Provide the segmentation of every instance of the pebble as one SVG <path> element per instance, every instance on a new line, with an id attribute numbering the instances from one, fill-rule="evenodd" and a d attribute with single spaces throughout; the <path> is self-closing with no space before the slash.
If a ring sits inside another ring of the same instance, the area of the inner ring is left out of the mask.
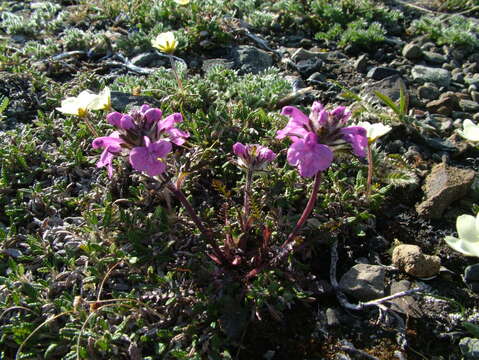
<path id="1" fill-rule="evenodd" d="M 384 267 L 376 265 L 362 264 L 358 264 L 354 266 L 342 276 L 339 284 L 342 291 L 356 299 L 362 301 L 370 300 L 384 296 L 384 290 L 385 286 L 384 284 L 385 272 Z"/>
<path id="2" fill-rule="evenodd" d="M 464 282 L 475 292 L 479 293 L 479 263 L 473 265 L 467 266 L 464 272 Z"/>
<path id="3" fill-rule="evenodd" d="M 450 71 L 441 68 L 437 68 L 429 67 L 421 65 L 417 65 L 413 67 L 411 72 L 413 79 L 422 82 L 430 82 L 434 83 L 439 86 L 448 87 L 450 83 L 451 79 L 451 75 Z"/>
<path id="4" fill-rule="evenodd" d="M 422 216 L 433 219 L 440 219 L 443 213 L 448 206 L 455 201 L 460 199 L 465 196 L 470 189 L 475 175 L 475 171 L 471 169 L 466 169 L 449 166 L 444 163 L 441 163 L 434 166 L 430 173 L 427 177 L 425 182 L 424 189 L 426 199 L 416 206 L 416 210 L 420 216 Z"/>
<path id="5" fill-rule="evenodd" d="M 409 43 L 404 46 L 402 50 L 402 55 L 408 59 L 410 60 L 414 60 L 419 59 L 422 57 L 423 53 L 422 49 L 417 45 L 412 43 Z"/>
<path id="6" fill-rule="evenodd" d="M 372 67 L 368 72 L 366 77 L 371 78 L 375 80 L 381 80 L 390 76 L 396 75 L 400 75 L 399 71 L 395 69 L 388 67 Z"/>
<path id="7" fill-rule="evenodd" d="M 362 73 L 364 73 L 367 71 L 367 67 L 368 59 L 366 54 L 362 54 L 362 55 L 358 57 L 354 63 L 354 67 L 356 71 L 358 71 Z"/>
<path id="8" fill-rule="evenodd" d="M 423 54 L 425 60 L 431 63 L 438 64 L 442 64 L 446 62 L 447 60 L 445 56 L 438 53 L 427 51 L 426 50 Z"/>
<path id="9" fill-rule="evenodd" d="M 470 92 L 470 94 L 472 98 L 473 101 L 475 102 L 479 102 L 479 93 L 478 91 L 474 91 L 474 90 Z"/>
<path id="10" fill-rule="evenodd" d="M 462 110 L 466 112 L 475 112 L 479 111 L 479 103 L 475 101 L 463 99 L 462 98 L 459 102 L 459 105 Z"/>
<path id="11" fill-rule="evenodd" d="M 273 56 L 268 53 L 267 52 L 252 46 L 246 45 L 240 45 L 236 51 L 235 56 L 235 60 L 239 69 L 243 73 L 250 73 L 257 74 L 265 70 L 273 65 Z"/>
<path id="12" fill-rule="evenodd" d="M 438 98 L 440 94 L 439 89 L 432 83 L 425 83 L 425 84 L 419 87 L 418 90 L 418 94 L 420 98 L 430 100 L 434 100 Z"/>
<path id="13" fill-rule="evenodd" d="M 392 259 L 392 263 L 407 274 L 420 278 L 428 278 L 437 275 L 440 269 L 440 258 L 437 256 L 423 254 L 419 246 L 406 244 L 402 244 L 395 247 L 393 251 Z"/>

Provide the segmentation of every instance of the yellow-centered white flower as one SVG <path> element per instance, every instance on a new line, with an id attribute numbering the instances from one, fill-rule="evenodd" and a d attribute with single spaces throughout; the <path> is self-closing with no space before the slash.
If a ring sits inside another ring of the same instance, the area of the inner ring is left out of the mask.
<path id="1" fill-rule="evenodd" d="M 176 40 L 173 32 L 163 32 L 165 33 L 160 33 L 156 38 L 152 40 L 152 46 L 156 48 L 165 53 L 166 53 L 170 54 L 174 52 L 178 44 Z"/>
<path id="2" fill-rule="evenodd" d="M 190 3 L 190 0 L 175 0 L 176 3 L 180 5 L 186 5 Z"/>
<path id="3" fill-rule="evenodd" d="M 471 120 L 467 119 L 463 121 L 463 130 L 458 130 L 456 131 L 460 134 L 459 135 L 468 140 L 477 142 L 478 140 L 479 142 L 479 126 L 475 124 L 471 121 Z"/>
<path id="4" fill-rule="evenodd" d="M 372 124 L 366 121 L 362 122 L 360 122 L 354 126 L 359 126 L 364 128 L 367 132 L 368 141 L 370 144 L 376 141 L 378 138 L 383 136 L 392 130 L 391 126 L 382 124 L 383 123 L 374 123 Z"/>
<path id="5" fill-rule="evenodd" d="M 476 217 L 469 215 L 462 215 L 457 218 L 456 223 L 457 230 L 458 234 L 458 238 L 450 236 L 446 236 L 445 239 L 446 243 L 455 250 L 462 253 L 467 256 L 474 256 L 479 257 L 479 213 Z"/>
<path id="6" fill-rule="evenodd" d="M 109 109 L 111 105 L 111 94 L 110 89 L 107 87 L 98 94 L 92 93 L 91 91 L 87 90 L 82 91 L 78 96 L 74 97 L 68 97 L 61 102 L 61 107 L 57 107 L 56 109 L 61 112 L 65 114 L 74 115 L 81 117 L 85 116 L 89 110 L 96 110 Z"/>

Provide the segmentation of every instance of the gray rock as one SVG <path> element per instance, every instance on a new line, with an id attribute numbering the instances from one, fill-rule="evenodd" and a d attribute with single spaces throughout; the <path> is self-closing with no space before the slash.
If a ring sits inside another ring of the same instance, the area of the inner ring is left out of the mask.
<path id="1" fill-rule="evenodd" d="M 398 101 L 400 97 L 400 90 L 403 86 L 407 93 L 407 89 L 404 81 L 399 75 L 394 75 L 379 81 L 371 83 L 367 83 L 364 92 L 367 94 L 374 96 L 374 92 L 377 91 L 388 96 L 394 101 Z"/>
<path id="2" fill-rule="evenodd" d="M 453 202 L 462 198 L 469 191 L 475 175 L 474 171 L 470 169 L 463 169 L 449 166 L 443 163 L 433 166 L 431 173 L 427 176 L 424 188 L 425 194 L 425 200 L 416 206 L 416 211 L 422 216 L 433 219 L 440 219 L 445 209 Z"/>
<path id="3" fill-rule="evenodd" d="M 291 58 L 296 63 L 300 61 L 314 59 L 320 58 L 318 59 L 326 60 L 328 56 L 328 52 L 313 51 L 302 49 L 304 48 L 298 48 L 293 54 Z"/>
<path id="4" fill-rule="evenodd" d="M 453 110 L 459 110 L 459 99 L 455 94 L 451 92 L 446 92 L 448 93 L 443 93 L 439 99 L 431 101 L 426 104 L 426 109 L 430 112 L 444 115 L 449 116 Z"/>
<path id="5" fill-rule="evenodd" d="M 402 50 L 402 55 L 408 59 L 410 60 L 414 60 L 422 58 L 423 52 L 422 50 L 418 45 L 410 43 L 406 44 Z"/>
<path id="6" fill-rule="evenodd" d="M 391 305 L 391 309 L 412 317 L 419 318 L 423 315 L 419 305 L 415 299 L 411 296 L 403 296 L 390 301 Z M 407 280 L 402 280 L 398 281 L 392 281 L 390 289 L 390 295 L 409 290 L 412 288 L 411 282 Z"/>
<path id="7" fill-rule="evenodd" d="M 475 101 L 465 99 L 461 99 L 459 102 L 459 105 L 462 110 L 466 112 L 474 112 L 479 111 L 479 103 Z"/>
<path id="8" fill-rule="evenodd" d="M 392 263 L 401 270 L 410 275 L 420 278 L 428 278 L 437 275 L 439 272 L 441 263 L 440 262 L 440 257 L 423 254 L 419 246 L 406 244 L 402 244 L 395 247 L 393 251 L 392 259 Z"/>
<path id="9" fill-rule="evenodd" d="M 474 90 L 470 92 L 470 94 L 472 98 L 473 101 L 475 102 L 479 102 L 479 93 L 478 91 L 474 91 Z"/>
<path id="10" fill-rule="evenodd" d="M 216 66 L 220 66 L 225 68 L 230 69 L 234 67 L 234 62 L 221 58 L 216 58 L 214 59 L 210 59 L 204 60 L 202 65 L 202 69 L 205 73 L 212 69 L 212 68 Z"/>
<path id="11" fill-rule="evenodd" d="M 135 96 L 129 93 L 125 93 L 116 91 L 111 91 L 111 100 L 112 106 L 116 111 L 123 112 L 133 107 L 138 107 L 144 104 L 148 104 L 148 105 L 160 107 L 161 104 L 154 97 L 148 96 Z"/>
<path id="12" fill-rule="evenodd" d="M 397 70 L 389 67 L 385 67 L 381 66 L 379 67 L 374 67 L 369 70 L 367 74 L 367 77 L 376 80 L 381 80 L 388 77 L 396 75 L 397 77 L 401 73 Z"/>
<path id="13" fill-rule="evenodd" d="M 358 71 L 362 73 L 366 72 L 367 68 L 368 59 L 366 55 L 364 54 L 362 54 L 362 55 L 358 57 L 354 63 L 354 67 L 356 71 Z"/>
<path id="14" fill-rule="evenodd" d="M 442 64 L 446 62 L 447 60 L 445 56 L 438 53 L 427 51 L 426 50 L 423 54 L 425 60 L 431 63 L 438 64 Z"/>
<path id="15" fill-rule="evenodd" d="M 273 65 L 273 57 L 268 53 L 262 50 L 252 46 L 244 45 L 240 45 L 237 49 L 234 54 L 236 63 L 240 71 L 240 72 L 257 74 L 265 70 Z"/>
<path id="16" fill-rule="evenodd" d="M 296 67 L 302 76 L 307 77 L 321 69 L 323 65 L 323 61 L 321 59 L 317 58 L 316 59 L 302 60 L 296 63 Z"/>
<path id="17" fill-rule="evenodd" d="M 166 64 L 167 62 L 164 58 L 160 57 L 156 52 L 150 51 L 152 52 L 148 52 L 142 53 L 138 55 L 131 59 L 131 63 L 136 66 L 142 66 L 140 67 L 151 66 L 162 66 Z"/>
<path id="18" fill-rule="evenodd" d="M 450 71 L 444 69 L 438 68 L 429 67 L 421 65 L 415 65 L 412 70 L 412 75 L 413 79 L 419 82 L 432 82 L 440 86 L 448 87 L 450 83 L 451 79 L 451 75 Z"/>
<path id="19" fill-rule="evenodd" d="M 419 87 L 418 90 L 418 94 L 420 98 L 429 100 L 433 100 L 437 99 L 440 93 L 438 88 L 432 83 L 425 83 L 425 84 Z"/>
<path id="20" fill-rule="evenodd" d="M 342 276 L 339 284 L 342 291 L 356 299 L 362 301 L 370 300 L 384 296 L 384 283 L 385 271 L 382 266 L 363 264 L 358 264 L 354 266 Z"/>
<path id="21" fill-rule="evenodd" d="M 467 283 L 475 281 L 479 282 L 479 263 L 477 264 L 471 265 L 466 267 L 464 273 L 464 279 L 466 283 Z"/>
<path id="22" fill-rule="evenodd" d="M 459 345 L 461 352 L 464 357 L 464 359 L 468 360 L 479 359 L 479 339 L 475 338 L 466 337 L 462 339 L 461 339 L 459 343 Z"/>

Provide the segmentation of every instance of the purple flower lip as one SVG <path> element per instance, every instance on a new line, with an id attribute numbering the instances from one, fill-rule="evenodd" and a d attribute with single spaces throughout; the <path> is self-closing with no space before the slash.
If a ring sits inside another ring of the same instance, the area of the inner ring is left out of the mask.
<path id="1" fill-rule="evenodd" d="M 288 136 L 293 142 L 288 151 L 288 161 L 292 166 L 297 166 L 301 176 L 308 177 L 313 176 L 320 171 L 324 171 L 332 162 L 335 149 L 346 144 L 350 146 L 354 155 L 361 157 L 366 157 L 367 139 L 367 133 L 365 129 L 360 127 L 354 126 L 347 127 L 346 125 L 352 113 L 345 106 L 340 106 L 331 111 L 325 110 L 323 105 L 318 102 L 314 102 L 309 117 L 294 106 L 287 106 L 282 109 L 281 114 L 289 117 L 289 121 L 285 127 L 277 132 L 276 139 L 282 139 Z"/>

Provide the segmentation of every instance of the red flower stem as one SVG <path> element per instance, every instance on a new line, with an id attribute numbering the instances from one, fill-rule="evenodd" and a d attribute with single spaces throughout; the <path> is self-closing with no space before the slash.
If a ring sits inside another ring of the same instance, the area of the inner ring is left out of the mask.
<path id="1" fill-rule="evenodd" d="M 372 182 L 373 170 L 373 161 L 371 145 L 368 142 L 368 167 L 367 186 L 367 194 L 370 195 L 371 193 Z"/>
<path id="2" fill-rule="evenodd" d="M 205 236 L 208 242 L 212 247 L 215 254 L 220 260 L 224 261 L 224 255 L 215 242 L 211 231 L 204 226 L 202 221 L 197 215 L 194 210 L 191 204 L 187 199 L 183 192 L 178 188 L 170 181 L 167 185 L 168 189 L 174 194 L 181 203 L 190 217 L 202 234 L 204 236 Z"/>
<path id="3" fill-rule="evenodd" d="M 305 222 L 309 217 L 314 207 L 316 201 L 319 188 L 321 180 L 321 172 L 318 172 L 315 176 L 315 178 L 311 195 L 301 216 L 296 225 L 282 246 L 283 248 L 287 246 L 290 242 L 294 240 L 294 238 Z"/>
<path id="4" fill-rule="evenodd" d="M 244 231 L 248 231 L 247 226 L 249 217 L 250 209 L 250 204 L 251 188 L 253 172 L 251 169 L 248 169 L 244 191 L 244 215 L 243 213 L 245 227 Z"/>

